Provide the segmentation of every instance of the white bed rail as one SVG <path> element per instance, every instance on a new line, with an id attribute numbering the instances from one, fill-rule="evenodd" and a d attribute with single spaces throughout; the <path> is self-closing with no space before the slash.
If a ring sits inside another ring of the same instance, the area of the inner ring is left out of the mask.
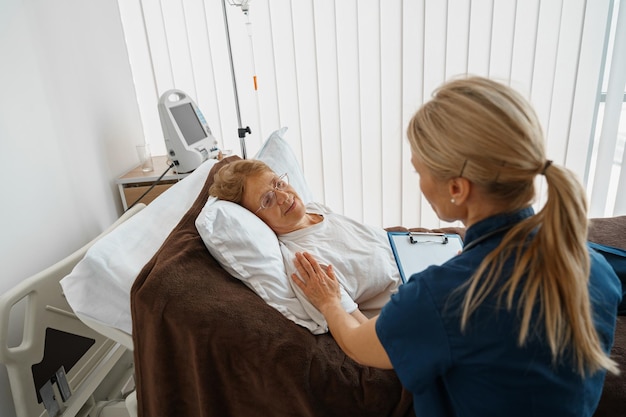
<path id="1" fill-rule="evenodd" d="M 82 357 L 67 371 L 66 376 L 71 391 L 71 395 L 65 402 L 59 392 L 60 381 L 52 385 L 59 410 L 57 416 L 70 417 L 87 414 L 94 406 L 93 392 L 100 384 L 126 351 L 129 343 L 120 344 L 97 332 L 78 319 L 64 298 L 59 281 L 66 276 L 83 257 L 87 250 L 100 238 L 144 208 L 141 203 L 125 213 L 112 225 L 96 238 L 61 261 L 39 273 L 30 277 L 0 296 L 0 362 L 6 366 L 16 410 L 17 417 L 29 417 L 50 415 L 38 397 L 32 366 L 43 361 L 47 329 L 52 329 L 82 338 L 93 339 L 93 343 Z M 15 337 L 16 330 L 18 335 L 15 347 L 10 344 L 10 337 Z"/>

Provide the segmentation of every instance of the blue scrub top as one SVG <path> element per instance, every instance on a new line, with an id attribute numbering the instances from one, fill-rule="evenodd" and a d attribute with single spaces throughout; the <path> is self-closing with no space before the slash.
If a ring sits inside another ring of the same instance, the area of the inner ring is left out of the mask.
<path id="1" fill-rule="evenodd" d="M 457 289 L 467 281 L 485 256 L 497 246 L 508 229 L 525 218 L 535 214 L 531 207 L 512 214 L 494 216 L 471 226 L 466 233 L 464 252 L 441 266 L 434 266 L 413 276 L 404 284 L 383 309 L 376 323 L 376 331 L 403 385 L 413 393 L 416 416 L 499 416 L 592 416 L 600 397 L 606 372 L 600 371 L 584 379 L 573 368 L 571 359 L 567 355 L 559 363 L 553 364 L 550 350 L 543 338 L 543 329 L 533 329 L 538 320 L 531 321 L 531 331 L 524 346 L 518 346 L 519 318 L 515 308 L 508 312 L 505 305 L 498 305 L 495 294 L 486 299 L 472 315 L 464 333 L 460 329 L 460 308 L 465 293 Z M 613 270 L 603 257 L 591 250 L 590 292 L 595 324 L 605 351 L 609 351 L 613 343 L 617 306 L 621 298 L 621 285 Z M 512 265 L 511 259 L 501 275 L 508 278 Z"/>

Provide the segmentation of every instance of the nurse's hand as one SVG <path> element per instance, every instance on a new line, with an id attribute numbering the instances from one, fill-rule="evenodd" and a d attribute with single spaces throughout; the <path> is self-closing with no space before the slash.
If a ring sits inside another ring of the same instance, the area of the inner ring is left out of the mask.
<path id="1" fill-rule="evenodd" d="M 312 255 L 306 252 L 302 253 L 298 252 L 294 261 L 298 274 L 292 274 L 292 279 L 296 285 L 300 288 L 313 305 L 324 314 L 324 310 L 327 305 L 331 305 L 335 303 L 339 304 L 341 296 L 339 284 L 334 273 L 332 265 L 323 267 L 316 261 Z"/>

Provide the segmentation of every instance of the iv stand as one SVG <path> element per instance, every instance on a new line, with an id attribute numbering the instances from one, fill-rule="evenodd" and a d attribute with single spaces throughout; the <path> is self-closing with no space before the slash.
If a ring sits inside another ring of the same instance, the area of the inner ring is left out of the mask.
<path id="1" fill-rule="evenodd" d="M 246 160 L 246 153 L 245 138 L 246 134 L 250 134 L 251 130 L 249 126 L 243 128 L 241 118 L 237 87 L 232 54 L 232 49 L 230 37 L 228 21 L 226 9 L 225 0 L 222 0 L 223 11 L 223 15 L 225 27 L 228 50 L 230 66 L 232 79 L 234 96 L 238 123 L 238 136 L 240 140 L 240 145 L 242 153 L 242 158 Z"/>

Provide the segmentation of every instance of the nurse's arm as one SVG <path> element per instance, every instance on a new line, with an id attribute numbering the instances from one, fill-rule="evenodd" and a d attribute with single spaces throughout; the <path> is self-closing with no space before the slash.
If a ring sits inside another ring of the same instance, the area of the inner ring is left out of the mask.
<path id="1" fill-rule="evenodd" d="M 377 335 L 375 327 L 378 316 L 374 317 L 363 323 L 355 323 L 352 317 L 349 315 L 339 306 L 339 308 L 330 308 L 322 312 L 326 319 L 330 330 L 334 338 L 345 353 L 351 358 L 360 364 L 384 369 L 392 369 L 393 367 L 388 356 Z"/>

